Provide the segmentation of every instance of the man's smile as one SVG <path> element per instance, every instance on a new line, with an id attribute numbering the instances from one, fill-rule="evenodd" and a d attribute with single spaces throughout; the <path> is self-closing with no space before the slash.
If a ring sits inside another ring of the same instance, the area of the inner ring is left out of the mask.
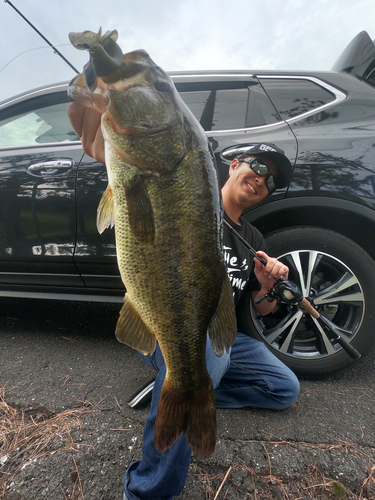
<path id="1" fill-rule="evenodd" d="M 247 182 L 246 183 L 247 187 L 250 189 L 253 194 L 257 194 L 254 188 Z"/>

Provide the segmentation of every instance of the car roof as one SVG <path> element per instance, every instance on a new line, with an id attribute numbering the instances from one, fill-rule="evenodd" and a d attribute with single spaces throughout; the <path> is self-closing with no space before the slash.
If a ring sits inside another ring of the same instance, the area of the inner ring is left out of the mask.
<path id="1" fill-rule="evenodd" d="M 175 83 L 200 82 L 223 81 L 240 81 L 247 77 L 252 79 L 255 75 L 270 76 L 312 77 L 317 76 L 322 78 L 333 73 L 328 71 L 311 72 L 307 71 L 297 71 L 243 70 L 210 70 L 206 71 L 200 70 L 195 71 L 167 71 L 167 74 L 173 79 Z M 50 94 L 61 91 L 66 91 L 70 81 L 64 81 L 35 88 L 12 97 L 0 102 L 0 110 L 19 102 L 42 95 Z"/>

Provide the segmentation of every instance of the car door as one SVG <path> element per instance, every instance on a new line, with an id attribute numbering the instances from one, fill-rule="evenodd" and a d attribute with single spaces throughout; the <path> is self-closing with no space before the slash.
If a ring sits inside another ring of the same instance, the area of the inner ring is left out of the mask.
<path id="1" fill-rule="evenodd" d="M 61 91 L 57 85 L 56 91 L 45 94 L 36 92 L 20 99 L 16 99 L 0 106 L 0 284 L 2 289 L 13 286 L 15 291 L 30 289 L 43 291 L 43 287 L 82 287 L 83 283 L 77 271 L 73 261 L 76 233 L 75 190 L 76 170 L 83 153 L 78 139 L 69 122 L 66 112 L 68 101 L 65 88 Z"/>
<path id="2" fill-rule="evenodd" d="M 282 117 L 292 129 L 299 143 L 297 164 L 288 196 L 331 196 L 333 192 L 336 198 L 349 199 L 375 207 L 374 186 L 374 155 L 373 151 L 374 137 L 375 93 L 372 87 L 349 75 L 331 74 L 329 82 L 313 76 L 265 76 L 259 75 L 259 79 Z"/>
<path id="3" fill-rule="evenodd" d="M 125 290 L 121 280 L 117 262 L 114 228 L 108 228 L 100 235 L 97 229 L 96 222 L 97 209 L 102 195 L 108 184 L 106 169 L 104 165 L 92 160 L 85 154 L 80 164 L 77 175 L 77 241 L 74 259 L 86 287 L 103 290 L 109 294 L 114 291 L 123 294 Z"/>

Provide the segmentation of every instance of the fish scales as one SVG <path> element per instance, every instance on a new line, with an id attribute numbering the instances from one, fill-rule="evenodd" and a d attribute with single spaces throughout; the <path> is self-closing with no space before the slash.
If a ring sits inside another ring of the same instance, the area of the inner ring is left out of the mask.
<path id="1" fill-rule="evenodd" d="M 139 246 L 128 230 L 126 212 L 126 196 L 123 200 L 124 205 L 117 212 L 115 221 L 117 246 L 123 248 L 118 255 L 119 268 L 134 306 L 140 313 L 150 331 L 154 331 L 165 357 L 168 367 L 187 365 L 182 373 L 173 370 L 173 375 L 185 376 L 188 387 L 194 385 L 195 374 L 201 374 L 201 368 L 197 363 L 202 364 L 201 354 L 204 350 L 196 343 L 205 344 L 207 327 L 217 307 L 222 284 L 222 276 L 214 269 L 219 242 L 215 235 L 219 232 L 212 230 L 208 236 L 206 218 L 212 221 L 213 214 L 219 225 L 219 216 L 212 213 L 213 201 L 209 199 L 210 189 L 202 196 L 203 200 L 198 203 L 195 195 L 191 196 L 196 189 L 192 189 L 196 180 L 190 161 L 186 160 L 184 164 L 169 179 L 161 178 L 149 180 L 146 184 L 154 212 L 155 222 L 155 239 L 152 245 Z M 177 332 L 175 343 L 168 347 L 171 331 Z M 188 331 L 201 332 L 200 339 L 183 334 Z M 192 228 L 195 234 L 193 240 L 187 228 Z M 168 198 L 168 211 L 165 210 L 165 203 Z M 192 361 L 186 364 L 185 356 Z M 149 305 L 152 300 L 153 305 L 152 312 Z"/>
<path id="2" fill-rule="evenodd" d="M 205 356 L 207 329 L 215 352 L 218 356 L 232 345 L 237 330 L 231 289 L 222 255 L 222 213 L 217 175 L 203 130 L 182 100 L 169 77 L 142 51 L 125 54 L 108 74 L 102 75 L 107 54 L 118 53 L 111 47 L 114 36 L 107 33 L 102 37 L 92 37 L 95 42 L 89 49 L 91 61 L 84 72 L 86 83 L 80 75 L 70 84 L 69 95 L 85 105 L 94 107 L 102 112 L 102 128 L 106 146 L 106 163 L 109 183 L 98 208 L 98 231 L 114 223 L 118 265 L 126 290 L 123 307 L 116 328 L 116 335 L 119 340 L 145 353 L 153 352 L 158 341 L 166 366 L 166 377 L 161 391 L 155 427 L 155 446 L 163 453 L 183 432 L 196 455 L 208 456 L 214 451 L 216 437 L 216 422 L 214 390 L 206 367 Z M 74 34 L 72 43 L 76 46 L 81 43 L 82 34 Z M 98 64 L 98 46 L 104 58 Z"/>

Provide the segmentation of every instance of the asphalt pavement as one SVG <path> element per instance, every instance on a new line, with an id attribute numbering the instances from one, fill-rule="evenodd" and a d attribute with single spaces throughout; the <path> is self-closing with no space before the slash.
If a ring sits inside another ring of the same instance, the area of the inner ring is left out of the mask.
<path id="1" fill-rule="evenodd" d="M 12 500 L 32 499 L 121 499 L 123 474 L 130 463 L 141 456 L 142 430 L 149 409 L 131 410 L 126 403 L 129 397 L 153 375 L 139 359 L 135 351 L 115 341 L 114 332 L 120 305 L 89 303 L 9 299 L 3 297 L 0 301 L 0 386 L 3 392 L 0 402 L 0 497 Z M 279 412 L 251 409 L 218 411 L 218 441 L 214 454 L 206 459 L 192 458 L 187 484 L 180 498 L 184 500 L 283 499 L 290 500 L 320 498 L 375 499 L 375 471 L 374 378 L 375 353 L 371 353 L 347 371 L 321 380 L 302 380 L 300 397 L 291 408 Z"/>

